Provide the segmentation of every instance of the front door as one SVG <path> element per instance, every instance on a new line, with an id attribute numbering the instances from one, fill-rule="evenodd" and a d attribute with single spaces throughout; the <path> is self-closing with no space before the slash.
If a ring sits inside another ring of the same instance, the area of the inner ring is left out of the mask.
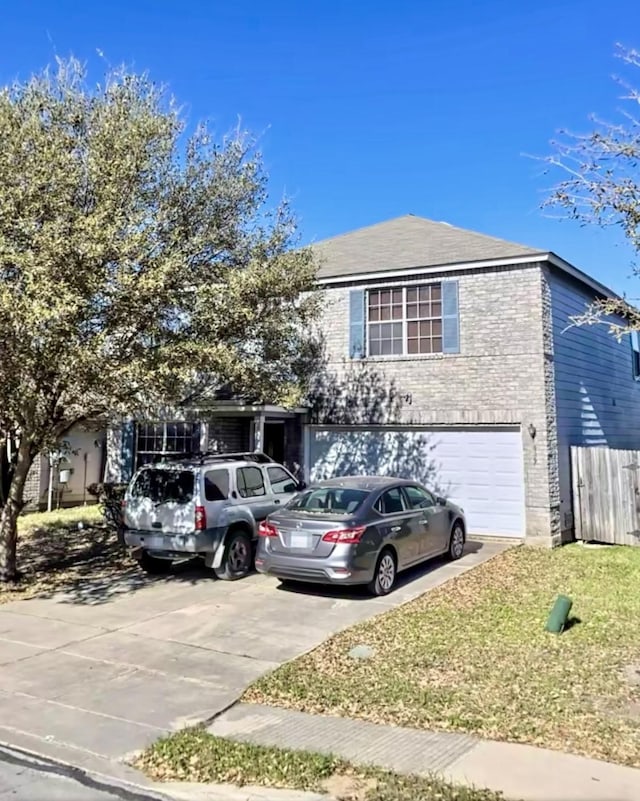
<path id="1" fill-rule="evenodd" d="M 285 428 L 284 421 L 264 421 L 264 442 L 263 451 L 271 458 L 275 461 L 281 464 L 284 462 L 285 454 Z"/>
<path id="2" fill-rule="evenodd" d="M 428 491 L 422 487 L 411 485 L 404 488 L 409 506 L 414 512 L 414 523 L 418 526 L 420 533 L 418 548 L 418 557 L 425 558 L 444 552 L 448 544 L 448 513 L 445 507 L 437 503 L 436 498 Z"/>

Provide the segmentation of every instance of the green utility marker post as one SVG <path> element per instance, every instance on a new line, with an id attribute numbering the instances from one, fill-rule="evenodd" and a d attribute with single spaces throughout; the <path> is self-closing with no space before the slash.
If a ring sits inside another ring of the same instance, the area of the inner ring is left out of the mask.
<path id="1" fill-rule="evenodd" d="M 556 600 L 548 618 L 545 628 L 547 632 L 556 633 L 561 633 L 566 625 L 572 605 L 572 600 L 568 597 L 564 595 L 559 595 Z"/>

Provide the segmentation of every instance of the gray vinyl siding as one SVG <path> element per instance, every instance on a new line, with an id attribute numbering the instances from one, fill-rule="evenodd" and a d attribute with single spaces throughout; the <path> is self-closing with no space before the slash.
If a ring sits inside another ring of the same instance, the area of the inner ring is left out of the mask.
<path id="1" fill-rule="evenodd" d="M 628 336 L 618 342 L 605 325 L 578 326 L 572 325 L 572 318 L 583 313 L 594 298 L 594 293 L 571 279 L 554 271 L 548 273 L 552 301 L 555 389 L 556 402 L 561 524 L 565 530 L 572 527 L 571 496 L 570 445 L 577 445 L 635 449 L 640 448 L 640 383 L 633 378 L 631 347 Z"/>

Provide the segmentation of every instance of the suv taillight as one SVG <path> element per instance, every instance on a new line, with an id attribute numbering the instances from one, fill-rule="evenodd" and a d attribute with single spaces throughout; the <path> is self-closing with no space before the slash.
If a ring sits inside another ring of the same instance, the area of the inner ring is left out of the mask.
<path id="1" fill-rule="evenodd" d="M 323 541 L 332 543 L 355 544 L 359 543 L 366 530 L 366 526 L 354 528 L 330 531 L 324 534 Z"/>
<path id="2" fill-rule="evenodd" d="M 266 521 L 262 521 L 259 525 L 258 530 L 258 537 L 278 537 L 278 532 L 276 527 Z"/>
<path id="3" fill-rule="evenodd" d="M 202 531 L 206 530 L 206 512 L 204 506 L 196 506 L 195 511 L 195 531 Z"/>

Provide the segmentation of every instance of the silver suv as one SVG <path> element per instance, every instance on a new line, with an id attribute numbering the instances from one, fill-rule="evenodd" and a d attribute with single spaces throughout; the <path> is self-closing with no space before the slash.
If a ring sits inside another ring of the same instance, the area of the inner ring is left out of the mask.
<path id="1" fill-rule="evenodd" d="M 231 580 L 245 576 L 252 568 L 258 523 L 289 501 L 305 485 L 296 479 L 282 466 L 261 453 L 205 455 L 141 467 L 134 475 L 127 489 L 123 503 L 124 541 L 147 573 L 166 573 L 174 562 L 199 557 L 222 579 Z"/>

